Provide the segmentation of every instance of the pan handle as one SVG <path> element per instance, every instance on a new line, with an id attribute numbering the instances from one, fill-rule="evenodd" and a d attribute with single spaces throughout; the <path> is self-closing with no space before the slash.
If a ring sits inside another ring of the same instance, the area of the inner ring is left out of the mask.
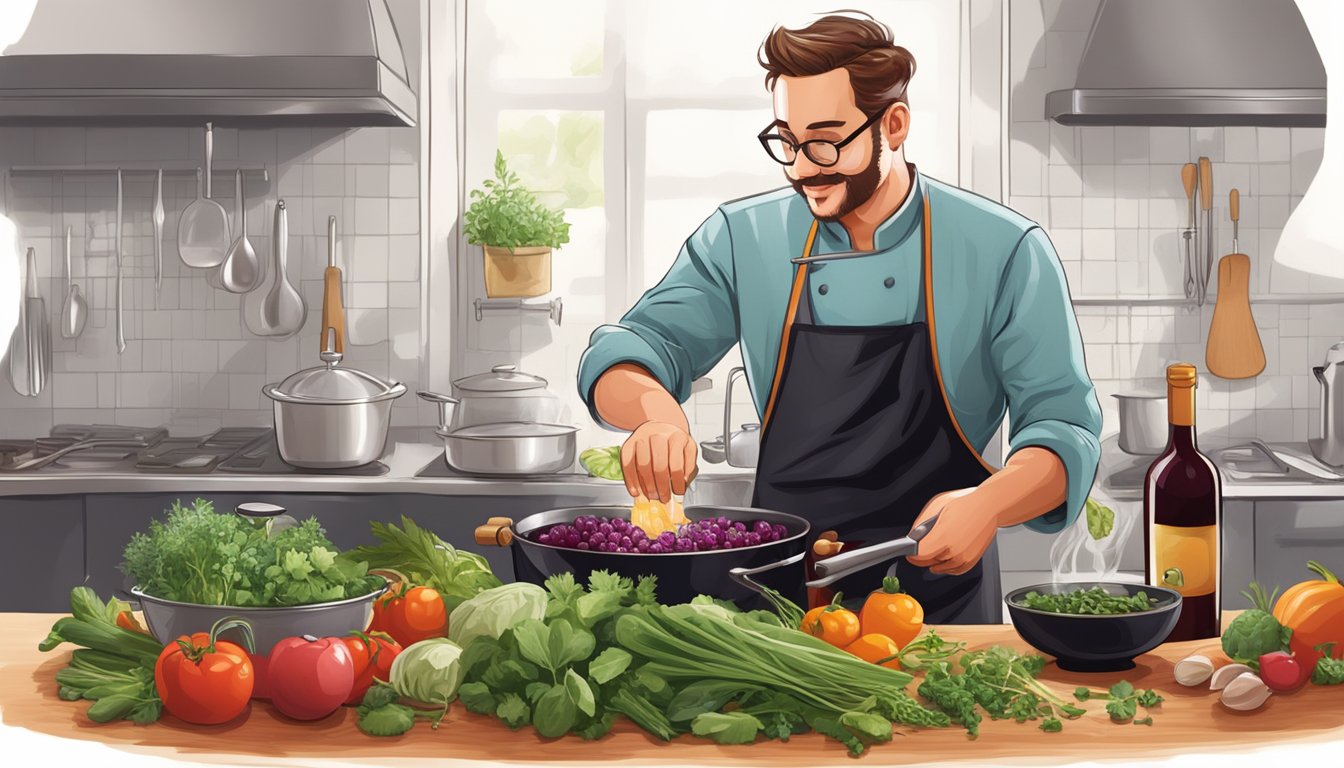
<path id="1" fill-rule="evenodd" d="M 753 580 L 751 576 L 755 575 L 798 563 L 803 559 L 806 553 L 802 552 L 785 559 L 753 568 L 747 568 L 737 567 L 730 569 L 729 574 L 732 579 L 742 585 L 764 595 L 764 586 Z"/>
<path id="2" fill-rule="evenodd" d="M 911 530 L 907 536 L 871 546 L 853 550 L 816 562 L 815 569 L 819 578 L 808 583 L 808 587 L 815 588 L 826 586 L 841 578 L 862 569 L 898 557 L 917 553 L 918 542 L 923 539 L 936 523 L 939 516 L 934 515 Z"/>
<path id="3" fill-rule="evenodd" d="M 477 544 L 484 546 L 495 546 L 506 547 L 510 545 L 515 537 L 512 528 L 513 521 L 506 517 L 490 517 L 485 524 L 476 528 L 474 532 L 474 537 Z"/>

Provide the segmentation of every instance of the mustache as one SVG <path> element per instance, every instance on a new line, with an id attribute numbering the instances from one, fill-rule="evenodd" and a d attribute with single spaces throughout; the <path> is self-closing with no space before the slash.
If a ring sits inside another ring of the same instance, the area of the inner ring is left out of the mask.
<path id="1" fill-rule="evenodd" d="M 807 186 L 823 186 L 842 183 L 848 181 L 851 177 L 844 174 L 833 174 L 820 174 L 799 179 L 794 181 L 794 185 L 798 187 Z"/>

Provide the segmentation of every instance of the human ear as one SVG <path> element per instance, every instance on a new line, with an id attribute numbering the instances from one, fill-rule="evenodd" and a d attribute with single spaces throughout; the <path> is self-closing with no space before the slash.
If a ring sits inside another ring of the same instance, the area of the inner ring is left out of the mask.
<path id="1" fill-rule="evenodd" d="M 894 151 L 904 143 L 908 135 L 910 124 L 910 110 L 906 104 L 898 102 L 889 106 L 882 119 L 884 129 L 890 149 Z"/>

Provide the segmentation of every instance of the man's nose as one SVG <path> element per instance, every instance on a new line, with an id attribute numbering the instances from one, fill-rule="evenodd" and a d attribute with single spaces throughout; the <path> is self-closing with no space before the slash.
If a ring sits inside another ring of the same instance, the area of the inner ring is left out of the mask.
<path id="1" fill-rule="evenodd" d="M 800 151 L 796 155 L 794 163 L 792 167 L 796 178 L 800 180 L 819 175 L 826 170 L 814 162 L 805 153 Z"/>

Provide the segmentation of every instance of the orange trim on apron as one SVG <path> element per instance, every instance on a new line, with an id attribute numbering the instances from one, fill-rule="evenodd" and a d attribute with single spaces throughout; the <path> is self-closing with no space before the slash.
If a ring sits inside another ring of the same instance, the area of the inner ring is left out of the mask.
<path id="1" fill-rule="evenodd" d="M 993 473 L 999 469 L 987 463 L 966 437 L 951 406 L 942 377 L 938 353 L 934 310 L 931 217 L 931 210 L 927 194 L 923 198 L 923 237 L 922 254 L 923 262 L 922 277 L 933 367 L 945 409 L 958 436 L 966 448 L 988 472 Z M 762 430 L 769 424 L 787 359 L 790 335 L 805 282 L 805 264 L 799 264 L 796 270 L 782 331 L 779 354 L 770 393 L 762 423 Z M 806 259 L 811 257 L 819 222 L 814 219 L 808 234 L 801 258 Z"/>

